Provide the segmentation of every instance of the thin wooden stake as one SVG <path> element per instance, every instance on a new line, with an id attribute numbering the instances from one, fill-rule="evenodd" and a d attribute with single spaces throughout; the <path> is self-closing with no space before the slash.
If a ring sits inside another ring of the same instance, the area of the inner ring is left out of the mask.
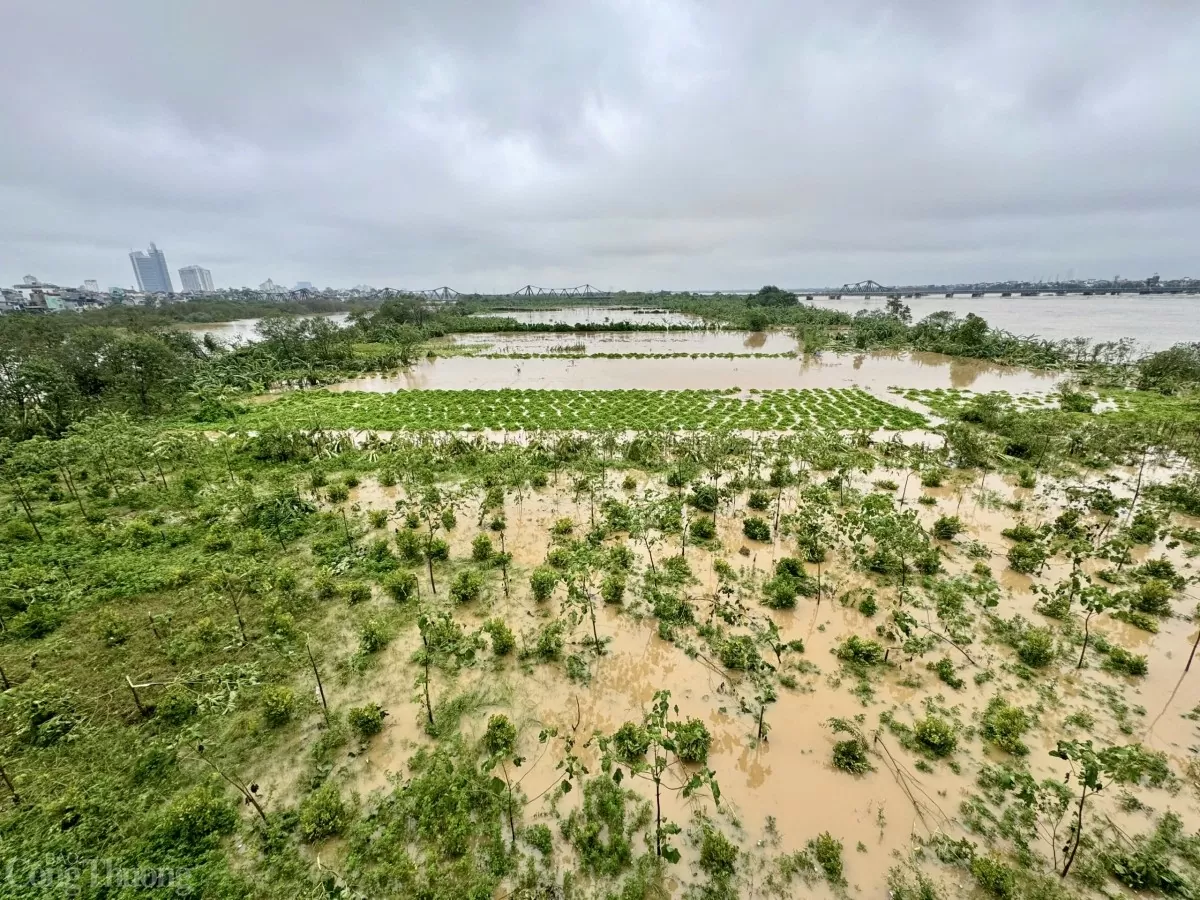
<path id="1" fill-rule="evenodd" d="M 329 716 L 326 698 L 318 668 L 309 645 L 306 640 L 306 649 L 316 680 L 323 709 L 326 725 L 329 726 Z"/>
<path id="2" fill-rule="evenodd" d="M 0 766 L 0 776 L 10 792 L 14 804 L 20 804 L 21 800 L 9 776 L 1 764 Z"/>
<path id="3" fill-rule="evenodd" d="M 139 712 L 143 718 L 147 717 L 147 713 L 142 703 L 135 687 L 131 679 L 126 674 L 125 679 L 129 688 L 130 689 Z"/>

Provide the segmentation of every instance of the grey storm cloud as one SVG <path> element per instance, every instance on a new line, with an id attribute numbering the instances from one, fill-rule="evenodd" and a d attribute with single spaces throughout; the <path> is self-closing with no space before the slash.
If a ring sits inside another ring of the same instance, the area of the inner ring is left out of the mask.
<path id="1" fill-rule="evenodd" d="M 128 250 L 156 240 L 172 267 L 205 264 L 223 286 L 275 281 L 506 290 L 528 283 L 657 289 L 839 284 L 866 278 L 895 283 L 1065 275 L 1199 275 L 1200 221 L 1200 3 L 1056 0 L 867 2 L 561 0 L 556 2 L 194 0 L 13 0 L 0 15 L 6 48 L 0 62 L 0 282 L 9 284 L 28 272 L 58 283 L 129 284 Z"/>

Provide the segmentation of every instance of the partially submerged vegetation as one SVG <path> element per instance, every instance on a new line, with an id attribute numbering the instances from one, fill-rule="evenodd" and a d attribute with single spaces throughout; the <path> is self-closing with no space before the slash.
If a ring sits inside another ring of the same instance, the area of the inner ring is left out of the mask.
<path id="1" fill-rule="evenodd" d="M 1110 392 L 1091 405 L 1065 396 L 1036 408 L 1010 398 L 921 393 L 945 440 L 881 440 L 878 431 L 927 425 L 919 414 L 858 391 L 702 392 L 413 392 L 372 396 L 303 392 L 255 405 L 239 394 L 288 378 L 320 381 L 376 360 L 412 358 L 441 315 L 411 321 L 392 308 L 350 335 L 315 324 L 275 323 L 259 349 L 228 351 L 136 328 L 41 337 L 17 367 L 28 380 L 35 361 L 68 367 L 48 392 L 7 393 L 0 457 L 0 794 L 0 828 L 13 896 L 62 896 L 71 869 L 82 896 L 114 895 L 112 878 L 153 878 L 158 896 L 259 897 L 767 898 L 891 890 L 895 897 L 1097 897 L 1126 889 L 1184 898 L 1200 894 L 1200 771 L 1195 764 L 1200 485 L 1195 474 L 1194 390 L 1173 364 L 1168 395 Z M 126 340 L 155 351 L 159 369 L 119 371 L 108 357 Z M 483 428 L 526 430 L 519 441 L 484 440 Z M 91 369 L 78 361 L 85 340 L 102 348 Z M 225 376 L 262 363 L 261 381 Z"/>

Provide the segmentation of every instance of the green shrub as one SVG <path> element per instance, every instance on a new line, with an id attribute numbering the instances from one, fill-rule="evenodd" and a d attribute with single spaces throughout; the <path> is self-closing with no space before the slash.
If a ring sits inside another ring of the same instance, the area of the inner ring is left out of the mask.
<path id="1" fill-rule="evenodd" d="M 310 843 L 341 834 L 350 822 L 350 812 L 336 786 L 328 780 L 324 785 L 307 797 L 301 804 L 299 810 L 299 834 L 304 841 Z"/>
<path id="2" fill-rule="evenodd" d="M 739 851 L 738 847 L 707 821 L 701 826 L 699 866 L 713 880 L 730 879 L 735 873 Z"/>
<path id="3" fill-rule="evenodd" d="M 995 696 L 989 702 L 982 716 L 982 737 L 1005 751 L 1014 755 L 1027 755 L 1028 749 L 1021 737 L 1028 731 L 1032 724 L 1029 714 L 1022 708 L 1010 705 L 1000 696 Z"/>
<path id="4" fill-rule="evenodd" d="M 198 703 L 193 693 L 186 686 L 179 684 L 173 684 L 167 688 L 156 705 L 156 715 L 169 724 L 178 726 L 183 724 L 198 712 Z"/>
<path id="5" fill-rule="evenodd" d="M 352 582 L 346 586 L 345 592 L 348 603 L 353 604 L 362 603 L 371 600 L 371 589 L 369 585 L 359 582 Z"/>
<path id="6" fill-rule="evenodd" d="M 808 842 L 807 848 L 830 883 L 836 885 L 841 885 L 845 883 L 842 858 L 843 844 L 828 832 L 824 832 Z"/>
<path id="7" fill-rule="evenodd" d="M 864 740 L 857 738 L 836 742 L 833 749 L 833 765 L 838 769 L 853 774 L 863 774 L 873 769 L 868 754 L 868 750 Z"/>
<path id="8" fill-rule="evenodd" d="M 550 598 L 559 579 L 558 573 L 552 567 L 542 566 L 535 569 L 531 575 L 530 582 L 533 595 L 536 601 L 545 602 Z"/>
<path id="9" fill-rule="evenodd" d="M 1117 673 L 1137 677 L 1145 676 L 1148 671 L 1148 665 L 1147 656 L 1132 653 L 1118 646 L 1113 646 L 1106 657 L 1102 665 L 1104 669 Z"/>
<path id="10" fill-rule="evenodd" d="M 485 534 L 480 534 L 472 541 L 472 559 L 477 562 L 485 563 L 491 560 L 495 552 L 490 538 Z"/>
<path id="11" fill-rule="evenodd" d="M 553 849 L 553 836 L 549 827 L 544 824 L 534 824 L 523 829 L 522 836 L 527 844 L 541 852 L 544 857 L 549 857 Z"/>
<path id="12" fill-rule="evenodd" d="M 625 576 L 613 573 L 605 577 L 601 583 L 600 588 L 600 593 L 604 602 L 608 604 L 620 604 L 623 600 L 626 584 Z"/>
<path id="13" fill-rule="evenodd" d="M 718 504 L 718 489 L 712 484 L 698 484 L 693 486 L 692 493 L 688 499 L 690 504 L 697 509 L 705 512 L 712 513 L 716 512 Z"/>
<path id="14" fill-rule="evenodd" d="M 836 656 L 841 660 L 863 666 L 875 666 L 880 665 L 884 662 L 886 655 L 884 648 L 879 642 L 862 638 L 856 635 L 852 635 L 846 639 L 834 651 Z"/>
<path id="15" fill-rule="evenodd" d="M 211 837 L 233 833 L 238 821 L 237 811 L 233 804 L 216 791 L 204 786 L 197 786 L 173 801 L 164 812 L 159 827 L 166 841 L 176 850 L 193 851 L 208 843 Z"/>
<path id="16" fill-rule="evenodd" d="M 293 716 L 296 706 L 296 700 L 294 692 L 286 686 L 272 686 L 264 689 L 262 693 L 263 719 L 268 726 L 274 728 L 280 727 L 288 723 Z"/>
<path id="17" fill-rule="evenodd" d="M 395 542 L 402 558 L 407 562 L 412 563 L 420 562 L 423 558 L 424 548 L 420 535 L 412 530 L 405 529 L 395 532 Z"/>
<path id="18" fill-rule="evenodd" d="M 368 520 L 371 527 L 377 529 L 385 527 L 389 518 L 388 510 L 372 509 L 368 511 Z"/>
<path id="19" fill-rule="evenodd" d="M 618 760 L 629 766 L 643 760 L 650 747 L 650 736 L 644 727 L 634 722 L 626 722 L 613 733 L 611 744 L 614 754 Z"/>
<path id="20" fill-rule="evenodd" d="M 1130 598 L 1130 607 L 1136 611 L 1151 615 L 1162 617 L 1170 616 L 1172 609 L 1171 604 L 1173 593 L 1171 585 L 1165 581 L 1153 578 L 1143 583 Z"/>
<path id="21" fill-rule="evenodd" d="M 757 511 L 765 511 L 770 507 L 771 497 L 767 492 L 761 491 L 751 491 L 748 498 L 747 505 L 749 509 Z"/>
<path id="22" fill-rule="evenodd" d="M 763 542 L 769 542 L 771 539 L 771 531 L 770 526 L 764 519 L 757 517 L 748 517 L 743 520 L 743 533 L 748 539 Z"/>
<path id="23" fill-rule="evenodd" d="M 482 628 L 488 634 L 491 640 L 493 653 L 497 656 L 504 656 L 511 652 L 515 646 L 515 637 L 513 632 L 502 619 L 495 618 L 484 621 Z"/>
<path id="24" fill-rule="evenodd" d="M 761 660 L 753 638 L 747 635 L 727 637 L 721 644 L 719 654 L 723 665 L 732 670 L 739 671 L 751 670 L 757 668 Z"/>
<path id="25" fill-rule="evenodd" d="M 450 598 L 460 604 L 472 602 L 478 599 L 484 588 L 484 577 L 478 572 L 465 570 L 459 572 L 452 580 L 449 590 Z"/>
<path id="26" fill-rule="evenodd" d="M 457 525 L 457 518 L 455 512 L 451 509 L 446 509 L 442 511 L 441 519 L 442 527 L 447 531 L 452 531 Z"/>
<path id="27" fill-rule="evenodd" d="M 785 575 L 777 575 L 764 583 L 764 604 L 773 609 L 790 609 L 796 606 L 798 593 L 795 581 Z"/>
<path id="28" fill-rule="evenodd" d="M 689 538 L 696 541 L 705 541 L 713 539 L 716 534 L 716 527 L 714 521 L 707 517 L 699 516 L 690 520 L 688 528 Z"/>
<path id="29" fill-rule="evenodd" d="M 449 545 L 444 539 L 440 538 L 434 537 L 424 546 L 424 556 L 428 559 L 434 561 L 445 561 L 449 559 Z"/>
<path id="30" fill-rule="evenodd" d="M 952 540 L 959 534 L 965 530 L 965 526 L 961 519 L 956 516 L 942 516 L 935 521 L 933 528 L 934 536 L 938 539 L 947 541 Z"/>
<path id="31" fill-rule="evenodd" d="M 683 723 L 675 725 L 674 734 L 679 758 L 686 763 L 707 763 L 708 755 L 712 740 L 711 735 L 704 723 L 700 719 L 690 718 Z"/>
<path id="32" fill-rule="evenodd" d="M 1041 668 L 1049 665 L 1055 660 L 1057 653 L 1052 632 L 1048 628 L 1040 627 L 1029 627 L 1018 641 L 1016 647 L 1018 656 L 1022 662 L 1033 668 Z"/>
<path id="33" fill-rule="evenodd" d="M 953 725 L 940 718 L 930 715 L 918 721 L 914 727 L 914 735 L 918 744 L 931 755 L 937 757 L 946 757 L 953 753 L 957 746 L 957 736 Z"/>
<path id="34" fill-rule="evenodd" d="M 867 617 L 873 617 L 877 612 L 877 601 L 874 593 L 868 593 L 860 600 L 857 606 L 858 611 L 863 615 Z"/>
<path id="35" fill-rule="evenodd" d="M 972 860 L 970 868 L 973 876 L 982 890 L 999 900 L 1011 900 L 1019 896 L 1016 875 L 1008 865 L 992 857 L 978 856 Z"/>
<path id="36" fill-rule="evenodd" d="M 390 575 L 383 583 L 383 587 L 396 603 L 403 604 L 413 601 L 419 596 L 418 578 L 414 572 L 400 572 Z"/>
<path id="37" fill-rule="evenodd" d="M 566 537 L 572 534 L 575 526 L 573 522 L 570 518 L 563 517 L 556 520 L 551 530 L 553 535 L 557 537 Z"/>
<path id="38" fill-rule="evenodd" d="M 326 494 L 327 498 L 330 503 L 339 504 L 348 500 L 349 496 L 349 488 L 343 484 L 335 484 L 329 486 Z"/>
<path id="39" fill-rule="evenodd" d="M 347 715 L 347 721 L 351 728 L 364 740 L 381 732 L 383 728 L 383 721 L 387 714 L 385 710 L 376 702 L 365 706 L 351 708 Z"/>
<path id="40" fill-rule="evenodd" d="M 1036 573 L 1046 561 L 1046 551 L 1038 544 L 1023 542 L 1016 542 L 1007 553 L 1007 557 L 1010 567 L 1017 572 L 1031 575 Z"/>
<path id="41" fill-rule="evenodd" d="M 935 672 L 940 680 L 955 690 L 961 690 L 965 685 L 963 679 L 957 676 L 952 660 L 948 657 L 944 657 L 936 662 L 927 664 L 929 669 Z"/>
<path id="42" fill-rule="evenodd" d="M 560 620 L 555 620 L 542 627 L 537 634 L 535 652 L 538 658 L 546 662 L 554 661 L 560 658 L 564 644 L 564 636 L 565 624 Z"/>
<path id="43" fill-rule="evenodd" d="M 369 619 L 360 630 L 360 650 L 365 654 L 372 654 L 378 652 L 387 646 L 390 640 L 390 635 L 383 623 L 376 619 Z"/>
<path id="44" fill-rule="evenodd" d="M 503 755 L 510 756 L 515 753 L 518 736 L 516 727 L 507 716 L 500 714 L 493 714 L 489 719 L 483 739 L 483 746 L 490 755 Z"/>

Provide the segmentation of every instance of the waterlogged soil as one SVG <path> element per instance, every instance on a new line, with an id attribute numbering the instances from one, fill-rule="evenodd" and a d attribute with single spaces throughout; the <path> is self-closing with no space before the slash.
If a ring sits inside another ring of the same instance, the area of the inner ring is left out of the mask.
<path id="1" fill-rule="evenodd" d="M 524 810 L 525 823 L 546 822 L 561 842 L 548 799 L 560 776 L 561 743 L 538 744 L 537 733 L 549 725 L 578 736 L 578 753 L 593 774 L 598 771 L 592 732 L 610 733 L 626 721 L 639 719 L 658 689 L 669 689 L 681 717 L 700 717 L 714 736 L 709 761 L 723 791 L 720 811 L 706 793 L 688 802 L 668 791 L 663 813 L 687 828 L 694 811 L 708 812 L 740 846 L 742 878 L 826 831 L 841 841 L 851 896 L 883 896 L 888 870 L 933 833 L 980 841 L 962 826 L 958 804 L 974 793 L 980 767 L 1013 759 L 966 733 L 995 694 L 1036 713 L 1037 725 L 1025 736 L 1034 777 L 1062 779 L 1067 767 L 1048 753 L 1062 737 L 1121 744 L 1137 741 L 1165 753 L 1179 776 L 1200 745 L 1200 730 L 1191 714 L 1200 695 L 1181 675 L 1197 626 L 1183 618 L 1195 599 L 1175 603 L 1181 615 L 1163 621 L 1156 635 L 1104 617 L 1092 625 L 1094 634 L 1149 658 L 1149 675 L 1137 680 L 1102 671 L 1094 654 L 1080 672 L 1064 655 L 1050 671 L 1027 681 L 1017 677 L 1011 649 L 985 641 L 978 622 L 970 661 L 944 646 L 966 687 L 953 691 L 924 665 L 942 656 L 941 648 L 915 661 L 893 654 L 894 665 L 870 676 L 864 693 L 831 652 L 849 634 L 871 637 L 897 586 L 880 585 L 839 554 L 820 571 L 828 592 L 823 602 L 801 599 L 795 611 L 771 611 L 759 605 L 760 586 L 778 558 L 797 553 L 787 540 L 749 541 L 741 533 L 744 496 L 718 513 L 719 551 L 688 547 L 686 556 L 697 581 L 684 591 L 704 622 L 719 583 L 712 562 L 724 558 L 738 571 L 738 593 L 752 615 L 774 618 L 784 641 L 802 639 L 806 649 L 785 659 L 782 669 L 797 678 L 767 709 L 768 740 L 756 742 L 754 718 L 742 709 L 754 692 L 742 675 L 724 669 L 701 640 L 685 639 L 679 647 L 660 638 L 631 578 L 624 606 L 600 606 L 596 630 L 607 643 L 600 658 L 583 642 L 590 630 L 583 623 L 569 636 L 565 654 L 577 653 L 588 662 L 589 680 L 569 681 L 561 664 L 486 658 L 454 676 L 434 675 L 434 699 L 473 689 L 490 698 L 462 721 L 463 732 L 473 740 L 482 735 L 489 714 L 505 711 L 520 729 L 521 788 L 532 801 Z M 999 533 L 1019 519 L 1035 525 L 1051 520 L 1063 509 L 1065 484 L 1045 479 L 1033 490 L 994 474 L 924 489 L 909 470 L 878 469 L 856 477 L 855 487 L 868 492 L 880 478 L 896 482 L 895 497 L 917 511 L 926 529 L 941 515 L 959 515 L 968 530 L 954 542 L 941 542 L 947 577 L 967 573 L 976 562 L 963 552 L 968 540 L 985 544 L 1002 594 L 997 614 L 1048 622 L 1034 610 L 1034 584 L 1052 585 L 1070 572 L 1060 556 L 1036 579 L 1009 571 L 1004 556 L 1010 543 Z M 567 516 L 584 532 L 592 512 L 586 497 L 573 496 L 565 482 L 507 498 L 505 548 L 513 556 L 507 597 L 498 573 L 490 577 L 486 599 L 454 611 L 467 628 L 499 615 L 517 632 L 531 631 L 557 614 L 564 588 L 540 605 L 529 594 L 528 572 L 546 559 L 552 524 Z M 416 628 L 398 637 L 366 675 L 337 680 L 338 704 L 380 701 L 389 711 L 386 729 L 338 770 L 367 801 L 402 777 L 415 748 L 431 743 L 420 727 L 422 713 L 414 694 Z M 863 730 L 871 735 L 885 709 L 911 725 L 929 703 L 960 725 L 959 746 L 950 761 L 933 761 L 925 772 L 886 728 L 873 746 L 875 771 L 856 777 L 832 768 L 830 718 L 863 716 Z M 1200 827 L 1200 791 L 1186 783 L 1178 792 L 1138 787 L 1136 797 L 1159 814 L 1174 809 L 1190 832 Z M 1144 833 L 1153 821 L 1145 812 L 1124 810 L 1114 789 L 1089 800 L 1089 816 L 1107 816 L 1128 834 Z M 351 491 L 349 510 L 393 509 L 404 492 L 369 482 Z M 450 536 L 451 559 L 469 559 L 471 542 L 482 530 L 469 503 Z M 684 860 L 670 871 L 673 897 L 700 880 L 695 848 L 680 835 Z M 1136 561 L 1166 555 L 1185 576 L 1196 572 L 1185 546 L 1160 545 L 1135 551 Z M 881 612 L 871 619 L 838 600 L 857 588 L 875 588 Z M 969 876 L 959 869 L 935 868 L 947 896 L 965 896 L 973 890 Z M 792 896 L 845 897 L 823 882 L 796 882 Z M 640 477 L 635 492 L 622 491 L 610 473 L 604 493 L 617 497 L 669 487 Z M 1118 496 L 1131 496 L 1137 473 L 1124 469 L 1110 486 Z M 557 803 L 558 814 L 567 815 L 580 795 L 576 790 Z M 680 549 L 672 541 L 654 548 L 658 563 Z M 1086 729 L 1066 722 L 1083 710 L 1095 720 Z M 643 546 L 629 542 L 643 571 L 650 562 Z M 791 490 L 781 498 L 783 515 L 797 508 Z M 650 800 L 653 787 L 636 779 L 632 786 Z M 1147 480 L 1170 477 L 1172 470 L 1150 471 Z M 921 493 L 936 499 L 935 505 L 914 505 Z M 977 685 L 974 675 L 988 671 L 992 680 Z M 438 574 L 443 599 L 449 574 Z M 403 527 L 395 515 L 386 530 Z M 1003 504 L 1022 503 L 1019 515 Z M 1034 850 L 1049 858 L 1049 845 Z"/>
<path id="2" fill-rule="evenodd" d="M 921 389 L 954 388 L 986 392 L 1004 390 L 1012 394 L 1051 392 L 1064 375 L 930 353 L 884 351 L 854 354 L 832 353 L 811 354 L 798 358 L 633 358 L 627 359 L 577 358 L 494 359 L 474 357 L 431 358 L 399 373 L 364 376 L 330 385 L 328 390 L 382 392 L 427 389 L 497 389 L 501 388 L 614 390 L 640 388 L 661 390 L 716 389 L 844 388 L 859 387 L 887 400 L 890 385 Z M 641 345 L 663 347 L 650 352 L 674 352 L 670 344 L 642 339 Z M 545 346 L 564 343 L 561 336 L 551 335 Z M 591 338 L 580 338 L 588 346 Z"/>

